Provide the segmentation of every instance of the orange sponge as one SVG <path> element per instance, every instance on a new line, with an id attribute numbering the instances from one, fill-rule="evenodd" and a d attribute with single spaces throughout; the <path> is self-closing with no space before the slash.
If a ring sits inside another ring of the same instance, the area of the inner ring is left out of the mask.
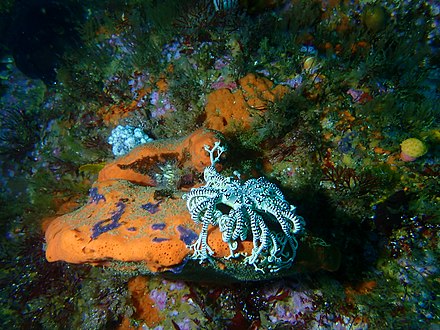
<path id="1" fill-rule="evenodd" d="M 234 125 L 242 126 L 245 129 L 250 129 L 253 120 L 251 110 L 258 111 L 265 111 L 269 103 L 283 96 L 289 91 L 288 87 L 281 85 L 276 85 L 269 79 L 252 74 L 249 74 L 239 80 L 239 90 L 232 92 L 226 88 L 216 90 L 209 94 L 207 100 L 207 104 L 205 108 L 206 115 L 205 126 L 209 128 L 217 130 L 224 133 L 233 130 Z"/>
<path id="2" fill-rule="evenodd" d="M 192 167 L 201 173 L 206 166 L 210 165 L 210 159 L 208 154 L 204 148 L 205 145 L 213 145 L 215 141 L 219 140 L 218 133 L 204 129 L 199 129 L 187 137 L 180 139 L 172 139 L 155 141 L 136 147 L 129 153 L 108 164 L 99 172 L 98 181 L 121 179 L 127 180 L 133 183 L 148 186 L 156 186 L 155 180 L 148 174 L 150 168 L 159 162 L 163 162 L 167 160 L 173 160 L 182 163 L 182 167 Z"/>

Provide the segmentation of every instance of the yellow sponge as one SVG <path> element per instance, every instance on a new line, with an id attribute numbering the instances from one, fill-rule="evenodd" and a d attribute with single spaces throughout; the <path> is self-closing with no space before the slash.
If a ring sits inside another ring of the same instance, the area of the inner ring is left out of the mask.
<path id="1" fill-rule="evenodd" d="M 404 140 L 401 144 L 401 156 L 402 160 L 407 161 L 412 161 L 419 157 L 423 155 L 427 152 L 427 148 L 425 144 L 420 140 L 416 138 L 411 138 Z"/>

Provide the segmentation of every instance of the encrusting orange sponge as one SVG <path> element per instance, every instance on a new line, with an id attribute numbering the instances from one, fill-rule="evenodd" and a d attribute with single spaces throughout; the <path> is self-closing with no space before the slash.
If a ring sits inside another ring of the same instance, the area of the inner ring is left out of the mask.
<path id="1" fill-rule="evenodd" d="M 147 186 L 156 186 L 155 180 L 148 174 L 149 168 L 156 164 L 168 160 L 178 161 L 184 167 L 194 167 L 198 172 L 202 172 L 204 168 L 210 164 L 209 156 L 203 147 L 206 145 L 213 145 L 214 141 L 218 141 L 218 133 L 204 129 L 199 129 L 187 137 L 180 139 L 170 139 L 154 141 L 138 146 L 125 155 L 108 164 L 99 172 L 98 181 L 121 179 L 127 180 L 134 183 Z"/>
<path id="2" fill-rule="evenodd" d="M 89 203 L 76 211 L 53 220 L 48 227 L 45 234 L 47 243 L 46 256 L 48 261 L 63 260 L 72 263 L 104 263 L 109 260 L 132 261 L 143 261 L 151 271 L 155 272 L 178 265 L 188 253 L 184 240 L 180 239 L 179 229 L 197 237 L 193 223 L 185 209 L 185 204 L 177 199 L 172 199 L 162 202 L 154 200 L 154 189 L 135 185 L 123 180 L 111 180 L 96 183 L 92 189 Z"/>
<path id="3" fill-rule="evenodd" d="M 233 92 L 226 88 L 216 90 L 210 93 L 207 98 L 207 104 L 205 108 L 206 115 L 205 126 L 211 129 L 217 130 L 224 133 L 233 129 L 240 126 L 245 129 L 250 129 L 253 120 L 251 110 L 257 111 L 261 112 L 267 110 L 268 104 L 283 96 L 289 91 L 288 87 L 281 85 L 276 85 L 271 81 L 264 77 L 260 77 L 254 74 L 249 74 L 239 80 L 239 89 Z"/>

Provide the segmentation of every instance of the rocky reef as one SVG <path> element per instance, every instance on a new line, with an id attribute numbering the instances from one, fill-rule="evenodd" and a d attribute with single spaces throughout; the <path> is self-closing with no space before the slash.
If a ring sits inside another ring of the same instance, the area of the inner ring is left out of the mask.
<path id="1" fill-rule="evenodd" d="M 440 150 L 439 115 L 439 5 L 433 1 L 323 1 L 319 0 L 241 1 L 194 0 L 77 2 L 5 0 L 0 5 L 0 209 L 1 222 L 0 317 L 5 328 L 53 329 L 364 329 L 437 328 L 439 324 L 439 210 L 438 186 Z"/>

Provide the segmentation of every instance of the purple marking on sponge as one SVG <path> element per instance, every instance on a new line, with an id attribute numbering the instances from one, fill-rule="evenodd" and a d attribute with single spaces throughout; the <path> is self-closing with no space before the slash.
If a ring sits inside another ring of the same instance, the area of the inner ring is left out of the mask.
<path id="1" fill-rule="evenodd" d="M 98 193 L 98 188 L 96 187 L 94 187 L 89 190 L 89 203 L 93 203 L 97 204 L 100 200 L 103 200 L 105 202 L 106 200 L 104 196 L 104 195 Z"/>
<path id="2" fill-rule="evenodd" d="M 134 227 L 130 227 L 126 229 L 129 231 L 134 231 L 138 230 Z"/>
<path id="3" fill-rule="evenodd" d="M 155 204 L 150 202 L 145 204 L 141 205 L 141 208 L 147 211 L 152 214 L 153 214 L 159 211 L 159 204 L 162 202 L 160 201 Z"/>
<path id="4" fill-rule="evenodd" d="M 111 219 L 108 219 L 97 222 L 94 226 L 93 225 L 91 239 L 95 239 L 101 234 L 119 227 L 122 225 L 119 221 L 122 216 L 125 210 L 126 205 L 121 201 L 120 201 L 115 205 L 117 208 L 117 210 L 112 212 L 111 215 Z"/>
<path id="5" fill-rule="evenodd" d="M 154 237 L 152 240 L 154 242 L 159 243 L 161 242 L 171 240 L 167 238 Z"/>
<path id="6" fill-rule="evenodd" d="M 187 245 L 191 245 L 198 237 L 198 235 L 192 230 L 183 226 L 179 225 L 178 227 L 177 225 L 177 229 L 180 233 L 180 240 L 181 240 Z"/>
<path id="7" fill-rule="evenodd" d="M 151 228 L 154 230 L 163 230 L 166 226 L 166 224 L 164 223 L 155 223 L 151 225 Z"/>

